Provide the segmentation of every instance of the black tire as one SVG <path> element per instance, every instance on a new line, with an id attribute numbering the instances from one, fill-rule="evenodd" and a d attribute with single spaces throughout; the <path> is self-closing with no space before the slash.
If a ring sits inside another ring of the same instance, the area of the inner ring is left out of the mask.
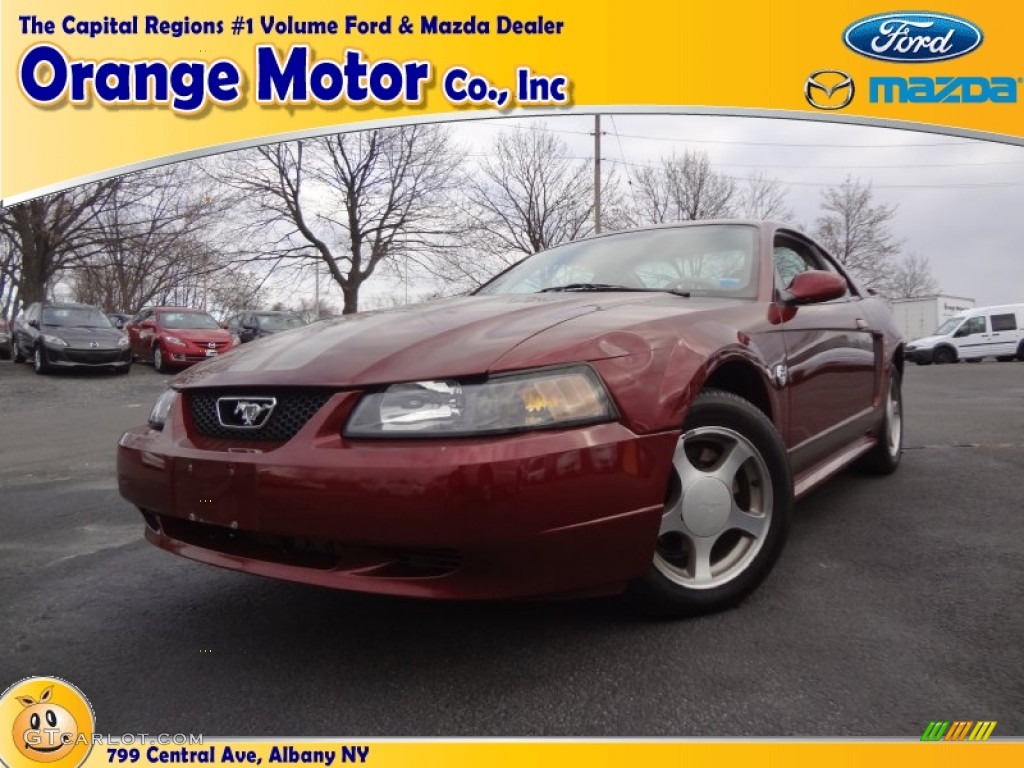
<path id="1" fill-rule="evenodd" d="M 1018 361 L 1024 362 L 1024 340 L 1019 345 L 1017 350 L 1016 357 Z"/>
<path id="2" fill-rule="evenodd" d="M 793 483 L 784 443 L 769 418 L 749 402 L 725 391 L 709 390 L 698 395 L 691 408 L 674 457 L 663 525 L 681 525 L 682 531 L 659 532 L 649 572 L 629 586 L 626 597 L 643 612 L 661 618 L 673 618 L 714 612 L 735 606 L 764 581 L 780 555 L 788 534 L 793 504 Z M 731 434 L 750 456 L 737 466 L 730 491 L 714 499 L 704 493 L 716 483 L 705 478 L 723 469 L 734 448 L 726 447 L 703 468 L 691 463 L 691 456 L 704 461 L 711 440 Z M 711 517 L 700 518 L 704 510 L 734 506 L 754 511 L 756 497 L 763 514 L 748 519 L 761 521 L 763 533 L 747 537 L 719 517 L 720 531 L 703 537 L 692 532 L 693 520 L 705 525 Z M 704 585 L 697 569 L 681 562 L 696 562 L 698 548 L 693 544 L 698 539 L 708 544 Z M 677 468 L 682 460 L 689 463 L 689 490 L 694 500 L 689 510 L 684 504 L 683 484 Z M 760 482 L 753 482 L 764 471 L 767 476 Z M 677 540 L 681 550 L 673 551 Z"/>
<path id="3" fill-rule="evenodd" d="M 33 351 L 33 368 L 36 374 L 43 375 L 49 373 L 50 367 L 46 360 L 42 350 L 41 344 L 37 344 Z"/>
<path id="4" fill-rule="evenodd" d="M 998 362 L 1012 362 L 1016 360 L 1016 356 L 999 356 L 996 358 Z"/>
<path id="5" fill-rule="evenodd" d="M 914 362 L 917 364 L 915 365 L 922 366 L 932 365 L 932 361 L 928 361 L 919 360 Z"/>
<path id="6" fill-rule="evenodd" d="M 156 371 L 160 373 L 169 373 L 170 369 L 164 361 L 162 351 L 160 345 L 158 344 L 153 347 L 153 364 Z"/>
<path id="7" fill-rule="evenodd" d="M 937 364 L 950 364 L 957 361 L 957 356 L 955 350 L 947 346 L 943 346 L 935 349 L 933 356 L 933 361 Z"/>
<path id="8" fill-rule="evenodd" d="M 876 445 L 862 457 L 859 463 L 860 468 L 873 474 L 888 475 L 896 471 L 900 464 L 904 442 L 904 425 L 901 375 L 896 367 L 891 366 L 886 400 L 883 409 L 883 418 Z M 891 409 L 888 404 L 891 397 L 896 408 Z M 898 428 L 898 435 L 894 437 L 891 431 Z"/>

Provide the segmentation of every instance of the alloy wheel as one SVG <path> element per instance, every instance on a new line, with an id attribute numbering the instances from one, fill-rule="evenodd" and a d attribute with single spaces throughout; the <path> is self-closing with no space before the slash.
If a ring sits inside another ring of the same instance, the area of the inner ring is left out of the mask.
<path id="1" fill-rule="evenodd" d="M 662 575 L 676 584 L 693 589 L 711 589 L 731 581 L 746 570 L 762 548 L 771 526 L 773 503 L 772 480 L 765 460 L 750 440 L 734 430 L 716 426 L 693 429 L 680 438 L 673 461 L 674 478 L 661 522 L 654 564 Z"/>

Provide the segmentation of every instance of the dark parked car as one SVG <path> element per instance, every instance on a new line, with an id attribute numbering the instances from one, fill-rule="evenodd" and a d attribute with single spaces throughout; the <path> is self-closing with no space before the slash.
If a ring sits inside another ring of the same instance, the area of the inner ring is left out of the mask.
<path id="1" fill-rule="evenodd" d="M 30 305 L 12 324 L 13 360 L 18 363 L 30 358 L 37 373 L 42 374 L 58 369 L 81 367 L 109 369 L 119 373 L 128 373 L 132 360 L 127 341 L 123 334 L 112 326 L 104 314 L 96 307 L 74 303 L 38 302 Z"/>
<path id="2" fill-rule="evenodd" d="M 283 331 L 300 327 L 304 324 L 301 318 L 294 313 L 278 311 L 250 310 L 238 313 L 230 317 L 226 324 L 228 330 L 236 334 L 242 343 L 248 342 Z"/>
<path id="3" fill-rule="evenodd" d="M 239 342 L 236 336 L 221 328 L 215 319 L 205 311 L 184 307 L 144 307 L 125 328 L 133 353 L 137 359 L 152 362 L 157 371 L 164 372 L 182 368 L 226 353 Z"/>
<path id="4" fill-rule="evenodd" d="M 153 408 L 148 424 L 124 433 L 118 447 L 119 491 L 143 513 L 147 539 L 168 551 L 219 566 L 312 584 L 372 592 L 442 598 L 592 595 L 625 591 L 644 608 L 667 616 L 714 610 L 736 604 L 765 578 L 784 546 L 794 500 L 856 460 L 880 474 L 895 471 L 902 453 L 902 343 L 884 302 L 867 293 L 818 245 L 792 229 L 765 222 L 702 222 L 598 236 L 530 256 L 467 297 L 325 321 L 250 346 L 179 375 Z"/>
<path id="5" fill-rule="evenodd" d="M 10 328 L 6 320 L 0 317 L 0 359 L 10 359 L 12 347 L 11 342 Z"/>

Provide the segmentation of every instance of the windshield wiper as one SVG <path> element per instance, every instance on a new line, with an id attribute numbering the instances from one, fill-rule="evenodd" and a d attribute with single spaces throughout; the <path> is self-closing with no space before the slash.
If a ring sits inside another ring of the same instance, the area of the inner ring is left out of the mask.
<path id="1" fill-rule="evenodd" d="M 542 289 L 538 293 L 555 292 L 651 292 L 666 293 L 689 298 L 691 293 L 682 290 L 663 288 L 630 287 L 621 285 L 597 283 L 573 283 L 560 286 L 554 286 Z"/>

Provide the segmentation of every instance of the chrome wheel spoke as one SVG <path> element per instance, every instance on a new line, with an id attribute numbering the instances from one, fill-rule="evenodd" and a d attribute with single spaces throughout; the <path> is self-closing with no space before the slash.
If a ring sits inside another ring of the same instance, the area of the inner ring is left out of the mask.
<path id="1" fill-rule="evenodd" d="M 659 537 L 673 533 L 684 533 L 684 529 L 682 519 L 682 504 L 680 499 L 674 504 L 667 508 L 662 515 L 659 531 Z"/>
<path id="2" fill-rule="evenodd" d="M 726 526 L 727 529 L 733 529 L 738 530 L 756 539 L 760 539 L 765 534 L 768 523 L 768 518 L 762 515 L 754 514 L 744 510 L 734 503 L 731 510 Z"/>
<path id="3" fill-rule="evenodd" d="M 745 443 L 737 441 L 732 444 L 723 457 L 718 467 L 711 474 L 719 479 L 727 488 L 731 488 L 736 475 L 744 463 L 753 456 L 753 452 Z"/>
<path id="4" fill-rule="evenodd" d="M 695 582 L 701 584 L 709 582 L 712 578 L 711 565 L 711 556 L 712 548 L 717 537 L 691 537 L 689 539 L 688 568 Z"/>
<path id="5" fill-rule="evenodd" d="M 692 464 L 685 450 L 685 435 L 684 438 L 679 442 L 674 455 L 673 462 L 674 467 L 679 477 L 683 493 L 696 480 L 700 478 L 704 473 Z"/>

